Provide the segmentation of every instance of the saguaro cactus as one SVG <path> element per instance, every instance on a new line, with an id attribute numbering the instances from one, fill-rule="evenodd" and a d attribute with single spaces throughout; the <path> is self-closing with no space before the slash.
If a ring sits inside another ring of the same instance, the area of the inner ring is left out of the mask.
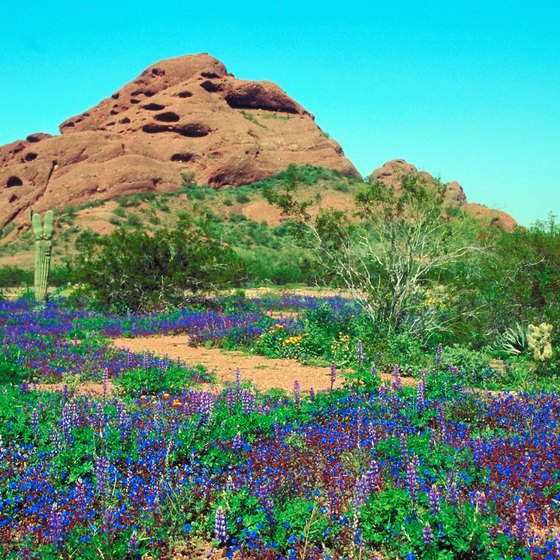
<path id="1" fill-rule="evenodd" d="M 35 272 L 34 277 L 35 299 L 38 301 L 45 302 L 47 298 L 48 275 L 49 275 L 52 244 L 52 239 L 54 228 L 54 216 L 52 211 L 47 211 L 43 223 L 39 214 L 33 214 L 32 219 L 32 227 L 35 238 L 35 245 L 36 249 L 35 258 Z"/>

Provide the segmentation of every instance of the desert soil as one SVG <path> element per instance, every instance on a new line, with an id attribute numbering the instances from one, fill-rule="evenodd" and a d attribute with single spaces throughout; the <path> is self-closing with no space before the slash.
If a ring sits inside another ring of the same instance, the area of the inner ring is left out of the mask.
<path id="1" fill-rule="evenodd" d="M 175 335 L 173 336 L 153 336 L 137 338 L 118 338 L 113 341 L 115 346 L 128 349 L 134 352 L 148 351 L 160 356 L 168 356 L 174 359 L 180 359 L 190 365 L 203 365 L 216 376 L 216 380 L 219 385 L 235 381 L 235 368 L 240 368 L 242 380 L 248 380 L 260 390 L 265 391 L 275 388 L 282 389 L 290 393 L 293 389 L 295 379 L 299 382 L 302 391 L 308 391 L 312 387 L 316 391 L 330 388 L 330 368 L 303 365 L 292 359 L 274 359 L 240 352 L 189 346 L 186 335 Z M 412 378 L 403 378 L 403 384 L 416 384 Z M 381 374 L 382 379 L 386 381 L 392 380 L 392 375 Z M 340 376 L 334 387 L 339 387 L 341 383 Z"/>

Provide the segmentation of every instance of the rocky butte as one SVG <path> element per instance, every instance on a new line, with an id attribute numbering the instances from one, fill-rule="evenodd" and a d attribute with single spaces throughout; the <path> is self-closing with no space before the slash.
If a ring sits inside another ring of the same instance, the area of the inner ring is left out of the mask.
<path id="1" fill-rule="evenodd" d="M 468 202 L 462 187 L 458 182 L 454 181 L 446 184 L 445 197 L 446 206 L 460 208 L 469 214 L 484 222 L 507 231 L 512 231 L 517 224 L 514 218 L 505 212 L 498 210 L 491 209 L 480 204 Z M 396 159 L 386 163 L 381 167 L 372 172 L 369 179 L 375 179 L 385 186 L 396 190 L 400 189 L 402 177 L 408 175 L 416 175 L 422 178 L 428 184 L 435 184 L 436 180 L 432 175 L 425 171 L 420 171 L 413 165 L 402 159 Z"/>
<path id="2" fill-rule="evenodd" d="M 205 53 L 164 60 L 149 67 L 134 80 L 91 109 L 62 123 L 59 137 L 41 133 L 30 134 L 26 139 L 0 147 L 0 227 L 17 218 L 27 218 L 27 209 L 31 206 L 38 211 L 80 204 L 97 199 L 109 199 L 139 191 L 174 191 L 182 186 L 181 173 L 193 173 L 197 183 L 219 187 L 246 184 L 263 179 L 287 168 L 290 163 L 322 166 L 355 176 L 360 176 L 352 163 L 345 157 L 339 144 L 326 136 L 316 124 L 313 116 L 275 84 L 267 81 L 248 81 L 235 78 L 220 61 Z"/>

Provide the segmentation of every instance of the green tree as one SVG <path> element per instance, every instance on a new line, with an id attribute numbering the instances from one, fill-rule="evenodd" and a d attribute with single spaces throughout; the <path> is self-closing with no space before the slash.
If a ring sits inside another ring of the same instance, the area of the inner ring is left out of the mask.
<path id="1" fill-rule="evenodd" d="M 474 256 L 482 252 L 483 247 L 479 241 L 479 229 L 473 221 L 464 216 L 452 217 L 444 206 L 445 185 L 426 181 L 419 175 L 404 175 L 397 190 L 388 188 L 376 181 L 369 183 L 363 191 L 357 195 L 355 208 L 347 211 L 328 209 L 322 210 L 313 218 L 307 211 L 307 205 L 295 198 L 297 179 L 292 175 L 283 188 L 267 196 L 268 200 L 282 208 L 285 213 L 296 216 L 306 227 L 307 233 L 314 241 L 317 262 L 326 275 L 350 292 L 374 322 L 385 327 L 389 333 L 405 328 L 425 334 L 442 327 L 442 322 L 448 313 L 443 313 L 439 306 L 430 303 L 435 292 L 441 291 L 441 276 L 460 263 L 472 262 Z M 454 295 L 446 293 L 447 306 L 452 304 Z"/>

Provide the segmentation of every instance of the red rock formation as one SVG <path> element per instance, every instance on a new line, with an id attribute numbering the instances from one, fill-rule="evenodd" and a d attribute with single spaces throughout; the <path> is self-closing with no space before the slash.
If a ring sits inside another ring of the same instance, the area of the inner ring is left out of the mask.
<path id="1" fill-rule="evenodd" d="M 513 217 L 503 211 L 493 210 L 482 205 L 474 203 L 468 203 L 462 187 L 458 182 L 454 181 L 446 184 L 445 201 L 447 206 L 456 208 L 460 207 L 467 213 L 488 224 L 511 232 L 517 224 Z M 425 171 L 420 171 L 413 165 L 402 159 L 396 159 L 386 163 L 381 167 L 373 171 L 369 178 L 378 180 L 387 187 L 397 190 L 401 188 L 401 183 L 402 177 L 410 174 L 417 175 L 424 179 L 429 184 L 435 184 L 436 180 L 432 175 Z"/>
<path id="2" fill-rule="evenodd" d="M 419 176 L 429 184 L 435 184 L 436 180 L 432 175 L 425 171 L 420 171 L 413 165 L 402 159 L 397 159 L 385 163 L 382 167 L 373 171 L 370 177 L 378 180 L 384 185 L 398 191 L 401 187 L 401 183 L 402 177 L 410 174 Z M 446 185 L 446 193 L 445 200 L 448 206 L 457 207 L 466 204 L 466 197 L 462 188 L 458 182 L 454 181 Z"/>
<path id="3" fill-rule="evenodd" d="M 94 199 L 108 199 L 138 191 L 172 191 L 182 187 L 181 173 L 194 173 L 197 183 L 219 187 L 245 184 L 266 178 L 286 168 L 290 163 L 318 165 L 358 176 L 356 169 L 344 156 L 340 145 L 325 135 L 314 122 L 315 118 L 274 83 L 245 81 L 234 78 L 219 61 L 205 53 L 161 61 L 145 70 L 140 76 L 94 107 L 60 124 L 61 137 L 38 133 L 0 148 L 0 227 L 20 215 L 31 205 L 38 211 L 70 205 L 78 205 Z"/>

